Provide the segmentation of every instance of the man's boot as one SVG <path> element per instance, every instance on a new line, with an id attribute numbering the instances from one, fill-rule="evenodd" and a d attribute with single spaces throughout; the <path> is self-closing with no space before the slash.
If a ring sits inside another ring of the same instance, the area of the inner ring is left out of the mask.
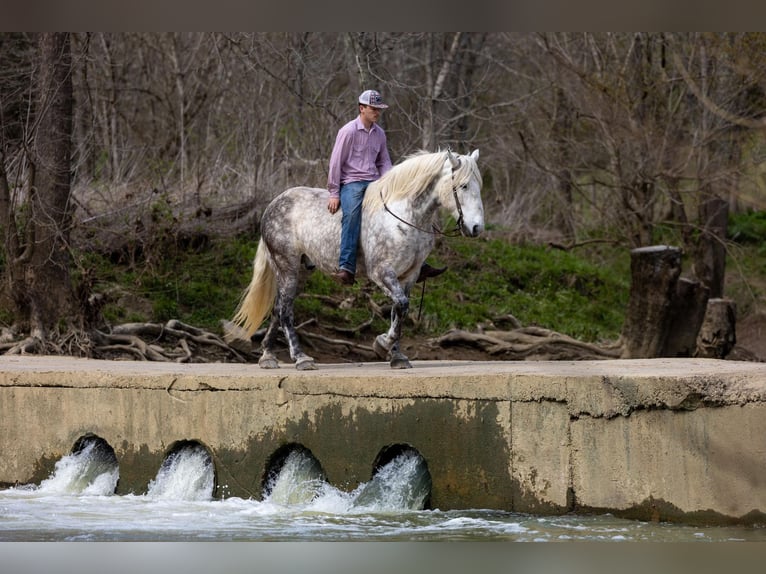
<path id="1" fill-rule="evenodd" d="M 425 279 L 439 276 L 447 270 L 447 266 L 440 268 L 436 268 L 424 262 L 421 267 L 419 275 L 415 283 L 423 282 Z"/>
<path id="2" fill-rule="evenodd" d="M 331 276 L 338 282 L 343 285 L 353 285 L 355 281 L 355 277 L 352 273 L 345 269 L 341 269 L 337 272 L 331 273 Z"/>

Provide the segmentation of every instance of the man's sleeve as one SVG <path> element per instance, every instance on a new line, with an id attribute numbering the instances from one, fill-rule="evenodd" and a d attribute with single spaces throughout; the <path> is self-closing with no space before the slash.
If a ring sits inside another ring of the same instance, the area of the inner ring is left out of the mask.
<path id="1" fill-rule="evenodd" d="M 348 156 L 348 152 L 351 140 L 345 130 L 341 129 L 338 132 L 331 156 L 329 166 L 328 175 L 327 188 L 331 196 L 337 197 L 339 193 L 341 173 L 341 168 L 344 158 Z"/>

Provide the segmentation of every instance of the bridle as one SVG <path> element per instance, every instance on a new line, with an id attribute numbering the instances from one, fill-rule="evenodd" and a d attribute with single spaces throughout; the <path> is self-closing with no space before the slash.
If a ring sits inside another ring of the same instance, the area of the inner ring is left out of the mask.
<path id="1" fill-rule="evenodd" d="M 456 157 L 457 163 L 452 166 L 451 176 L 452 182 L 452 192 L 458 214 L 455 231 L 445 232 L 432 223 L 432 230 L 426 230 L 407 221 L 390 210 L 383 197 L 382 188 L 379 192 L 384 209 L 397 220 L 421 232 L 448 237 L 456 237 L 460 235 L 464 235 L 463 228 L 464 216 L 462 211 L 462 207 L 457 194 L 457 186 L 455 183 L 455 172 L 459 170 L 461 165 L 460 157 Z"/>

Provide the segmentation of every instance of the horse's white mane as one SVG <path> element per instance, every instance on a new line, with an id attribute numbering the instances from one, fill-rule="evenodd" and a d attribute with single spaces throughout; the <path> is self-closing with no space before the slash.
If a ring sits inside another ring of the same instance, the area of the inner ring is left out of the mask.
<path id="1" fill-rule="evenodd" d="M 447 152 L 434 152 L 420 151 L 406 157 L 378 180 L 369 185 L 364 198 L 364 208 L 368 210 L 375 210 L 383 207 L 383 202 L 393 201 L 405 197 L 415 197 L 429 188 L 442 173 L 447 156 Z M 460 166 L 453 176 L 457 185 L 464 183 L 471 175 L 473 169 L 477 169 L 474 162 L 462 158 Z"/>

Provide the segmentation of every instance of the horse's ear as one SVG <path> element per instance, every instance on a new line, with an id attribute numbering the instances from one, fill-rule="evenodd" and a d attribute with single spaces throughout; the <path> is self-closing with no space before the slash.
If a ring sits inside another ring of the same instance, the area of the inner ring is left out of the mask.
<path id="1" fill-rule="evenodd" d="M 460 159 L 453 154 L 450 149 L 447 149 L 447 155 L 450 162 L 453 170 L 457 170 L 459 168 L 460 164 Z"/>
<path id="2" fill-rule="evenodd" d="M 477 149 L 475 149 L 470 155 L 473 160 L 474 158 L 474 161 L 478 161 L 479 155 L 479 150 Z"/>

